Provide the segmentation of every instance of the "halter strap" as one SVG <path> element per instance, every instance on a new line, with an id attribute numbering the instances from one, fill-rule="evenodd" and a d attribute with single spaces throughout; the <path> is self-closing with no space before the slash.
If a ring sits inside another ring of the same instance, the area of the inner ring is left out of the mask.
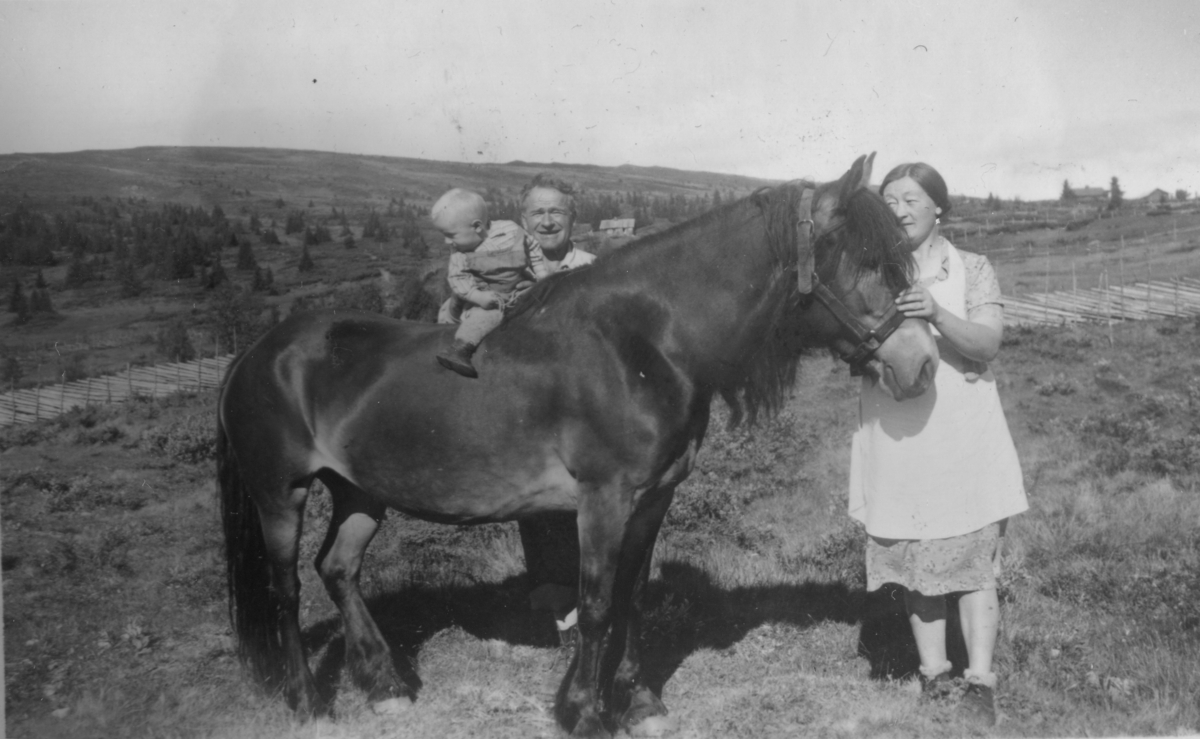
<path id="1" fill-rule="evenodd" d="M 869 328 L 850 312 L 836 295 L 823 284 L 815 270 L 815 257 L 812 240 L 815 233 L 815 223 L 812 217 L 812 206 L 815 193 L 815 188 L 806 187 L 803 191 L 799 209 L 799 231 L 797 241 L 798 256 L 797 273 L 802 306 L 806 308 L 815 297 L 828 310 L 848 336 L 842 337 L 854 346 L 849 352 L 839 352 L 842 359 L 851 365 L 852 373 L 861 373 L 863 365 L 907 318 L 893 303 L 885 313 L 880 323 L 874 328 Z"/>
<path id="2" fill-rule="evenodd" d="M 874 328 L 869 328 L 850 312 L 838 298 L 823 284 L 819 282 L 819 278 L 813 274 L 814 295 L 830 312 L 849 335 L 850 341 L 855 344 L 854 349 L 848 352 L 841 353 L 841 358 L 853 367 L 866 361 L 907 318 L 894 304 L 889 307 L 879 325 Z"/>
<path id="3" fill-rule="evenodd" d="M 815 230 L 815 223 L 812 217 L 812 205 L 816 189 L 809 187 L 805 187 L 802 193 L 799 210 L 798 233 L 797 243 L 798 257 L 797 268 L 799 292 L 803 296 L 809 296 L 817 283 L 815 271 L 815 257 L 812 240 Z"/>

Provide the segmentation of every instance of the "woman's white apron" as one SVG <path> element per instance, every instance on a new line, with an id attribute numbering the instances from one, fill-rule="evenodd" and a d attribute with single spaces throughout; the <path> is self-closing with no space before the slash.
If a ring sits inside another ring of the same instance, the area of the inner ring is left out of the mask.
<path id="1" fill-rule="evenodd" d="M 899 539 L 939 539 L 965 534 L 1028 509 L 1021 471 L 990 368 L 976 375 L 981 366 L 964 359 L 935 329 L 941 361 L 933 387 L 922 396 L 897 403 L 885 388 L 865 379 L 860 396 L 860 426 L 853 436 L 849 504 L 850 516 L 864 523 L 869 535 Z M 940 307 L 965 320 L 966 275 L 961 256 L 947 240 L 948 277 L 927 287 Z"/>

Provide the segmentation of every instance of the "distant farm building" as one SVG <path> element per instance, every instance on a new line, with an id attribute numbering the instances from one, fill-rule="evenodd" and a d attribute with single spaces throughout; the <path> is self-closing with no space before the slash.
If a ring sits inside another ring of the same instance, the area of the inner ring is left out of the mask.
<path id="1" fill-rule="evenodd" d="M 1079 202 L 1093 202 L 1108 201 L 1111 192 L 1105 188 L 1089 187 L 1073 188 L 1075 200 Z"/>
<path id="2" fill-rule="evenodd" d="M 598 231 L 601 235 L 609 237 L 632 236 L 634 233 L 635 223 L 635 219 L 631 218 L 625 218 L 623 219 L 606 219 L 601 221 Z"/>
<path id="3" fill-rule="evenodd" d="M 1168 203 L 1172 200 L 1172 196 L 1162 189 L 1156 188 L 1148 194 L 1138 199 L 1146 202 L 1152 204 Z"/>

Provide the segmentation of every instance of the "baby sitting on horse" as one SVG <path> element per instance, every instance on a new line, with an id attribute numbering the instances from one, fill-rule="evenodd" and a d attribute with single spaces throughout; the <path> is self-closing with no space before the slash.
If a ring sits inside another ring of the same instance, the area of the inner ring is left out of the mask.
<path id="1" fill-rule="evenodd" d="M 454 249 L 449 259 L 447 279 L 453 295 L 442 305 L 438 322 L 459 322 L 453 347 L 436 355 L 440 364 L 466 377 L 475 378 L 478 374 L 471 360 L 478 345 L 487 334 L 501 324 L 505 309 L 525 290 L 550 273 L 539 242 L 532 238 L 516 223 L 504 220 L 490 221 L 484 198 L 477 193 L 456 187 L 442 195 L 431 208 L 431 220 L 443 235 L 446 245 Z"/>

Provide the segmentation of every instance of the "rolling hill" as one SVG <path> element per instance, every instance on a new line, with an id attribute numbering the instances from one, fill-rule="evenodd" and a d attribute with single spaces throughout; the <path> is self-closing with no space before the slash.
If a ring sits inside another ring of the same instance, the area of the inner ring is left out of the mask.
<path id="1" fill-rule="evenodd" d="M 428 201 L 452 186 L 462 186 L 480 190 L 492 188 L 512 196 L 538 172 L 549 171 L 589 192 L 634 192 L 644 194 L 706 196 L 715 189 L 742 194 L 772 181 L 723 174 L 626 165 L 617 167 L 516 161 L 503 164 L 474 164 L 352 154 L 278 149 L 145 147 L 135 149 L 47 154 L 15 154 L 0 156 L 0 211 L 9 210 L 23 198 L 42 208 L 54 208 L 76 197 L 136 199 L 204 207 L 266 207 L 280 198 L 288 202 L 327 207 L 387 204 L 393 197 L 415 202 Z"/>

